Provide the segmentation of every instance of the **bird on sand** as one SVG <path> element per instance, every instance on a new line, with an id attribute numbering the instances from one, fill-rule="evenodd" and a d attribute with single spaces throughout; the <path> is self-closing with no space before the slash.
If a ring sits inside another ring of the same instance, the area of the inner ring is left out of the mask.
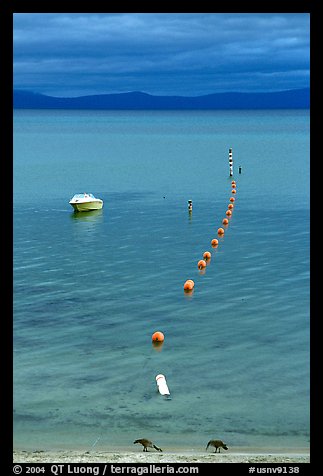
<path id="1" fill-rule="evenodd" d="M 138 439 L 134 441 L 134 444 L 139 443 L 143 445 L 143 450 L 144 452 L 148 452 L 148 447 L 156 449 L 158 451 L 162 452 L 162 449 L 153 444 L 152 441 L 148 440 L 149 439 L 141 438 L 143 439 Z"/>
<path id="2" fill-rule="evenodd" d="M 215 447 L 215 454 L 218 451 L 220 454 L 220 449 L 222 448 L 226 450 L 228 450 L 228 448 L 226 444 L 221 440 L 210 440 L 207 445 L 206 447 L 206 451 L 210 445 L 211 446 Z"/>

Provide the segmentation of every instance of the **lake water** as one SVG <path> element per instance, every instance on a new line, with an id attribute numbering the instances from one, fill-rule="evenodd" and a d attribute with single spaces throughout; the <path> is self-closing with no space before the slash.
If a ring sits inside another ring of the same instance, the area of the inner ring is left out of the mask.
<path id="1" fill-rule="evenodd" d="M 42 449 L 131 447 L 134 439 L 147 437 L 163 448 L 183 447 L 204 449 L 209 439 L 221 438 L 230 446 L 308 447 L 309 443 L 309 256 L 310 252 L 309 217 L 309 111 L 300 111 L 50 111 L 14 111 L 14 446 L 18 449 Z M 68 202 L 73 194 L 87 191 L 104 200 L 104 208 L 98 212 L 74 213 Z M 228 157 L 229 148 L 233 149 L 234 175 L 237 185 L 232 216 L 217 249 L 211 247 L 232 196 Z M 172 398 L 166 401 L 156 390 L 155 375 L 165 374 Z M 196 266 L 206 250 L 213 254 L 204 274 Z M 161 348 L 152 347 L 151 335 L 161 330 L 166 338 Z M 185 295 L 182 287 L 188 278 L 195 280 L 194 293 Z M 187 210 L 187 199 L 193 200 L 192 214 Z"/>

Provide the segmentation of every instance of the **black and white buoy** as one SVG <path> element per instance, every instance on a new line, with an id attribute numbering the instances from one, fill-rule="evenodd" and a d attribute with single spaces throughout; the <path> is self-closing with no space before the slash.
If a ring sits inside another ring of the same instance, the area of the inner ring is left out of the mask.
<path id="1" fill-rule="evenodd" d="M 229 161 L 230 177 L 234 176 L 233 175 L 233 163 L 232 152 L 232 148 L 229 148 Z"/>

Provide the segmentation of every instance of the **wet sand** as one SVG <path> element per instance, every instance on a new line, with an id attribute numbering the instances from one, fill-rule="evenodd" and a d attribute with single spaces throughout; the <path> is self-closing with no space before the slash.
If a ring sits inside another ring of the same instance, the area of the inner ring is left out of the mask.
<path id="1" fill-rule="evenodd" d="M 96 450 L 88 451 L 67 450 L 43 451 L 14 451 L 13 456 L 13 462 L 18 463 L 117 463 L 121 464 L 126 463 L 198 463 L 310 463 L 310 454 L 308 448 L 296 449 L 268 449 L 262 448 L 254 449 L 238 448 L 227 451 L 221 451 L 221 453 L 216 453 L 212 450 L 208 452 L 194 449 L 180 449 L 168 451 L 165 450 L 161 453 L 150 450 L 144 453 L 141 449 L 132 450 L 128 449 L 120 451 L 116 449 L 103 451 Z"/>

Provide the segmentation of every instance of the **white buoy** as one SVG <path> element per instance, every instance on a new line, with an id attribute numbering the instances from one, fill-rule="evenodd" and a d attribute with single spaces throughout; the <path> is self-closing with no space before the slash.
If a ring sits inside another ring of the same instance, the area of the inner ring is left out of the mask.
<path id="1" fill-rule="evenodd" d="M 170 392 L 168 388 L 165 376 L 162 374 L 158 374 L 156 377 L 156 381 L 159 393 L 164 396 L 166 396 L 170 395 Z"/>

